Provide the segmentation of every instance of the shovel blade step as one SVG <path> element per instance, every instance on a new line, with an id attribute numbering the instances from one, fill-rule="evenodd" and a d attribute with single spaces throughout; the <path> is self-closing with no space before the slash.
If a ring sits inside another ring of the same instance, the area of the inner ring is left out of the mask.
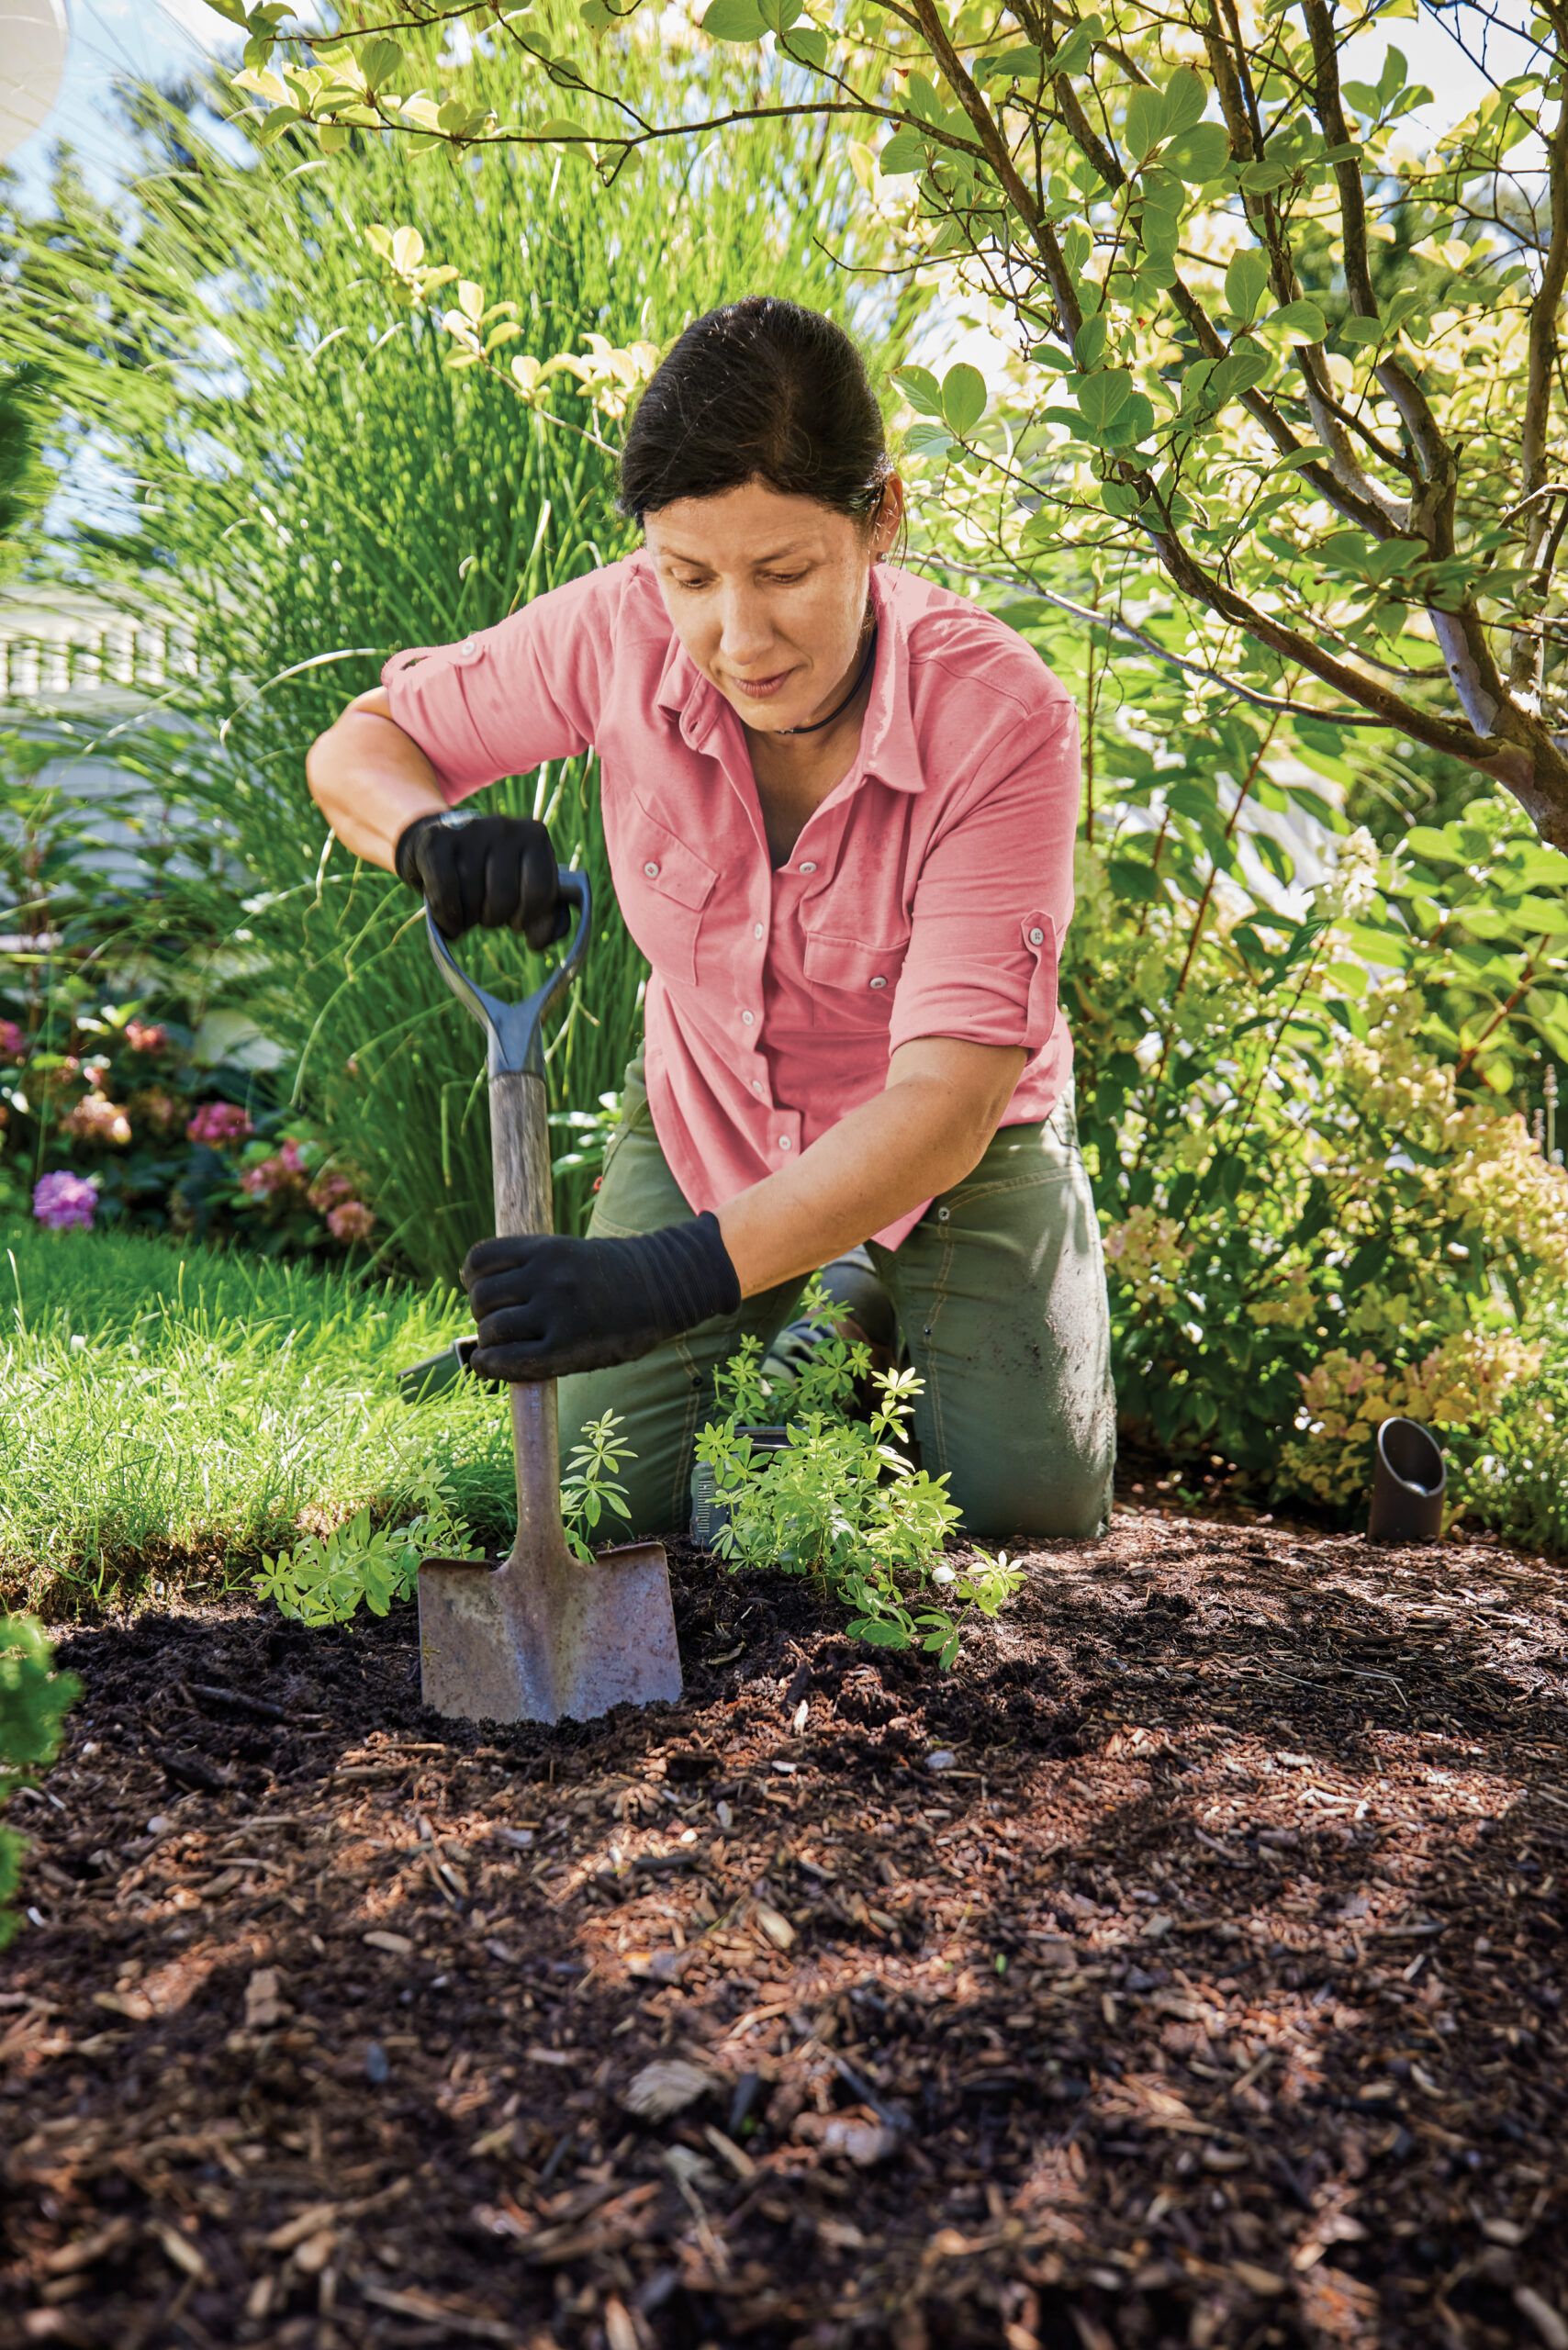
<path id="1" fill-rule="evenodd" d="M 450 1718 L 507 1722 L 594 1718 L 620 1704 L 678 1703 L 683 1687 L 666 1552 L 658 1542 L 620 1546 L 587 1564 L 566 1553 L 541 1561 L 470 1561 L 433 1558 L 421 1561 L 419 1575 L 421 1693 L 425 1705 Z"/>

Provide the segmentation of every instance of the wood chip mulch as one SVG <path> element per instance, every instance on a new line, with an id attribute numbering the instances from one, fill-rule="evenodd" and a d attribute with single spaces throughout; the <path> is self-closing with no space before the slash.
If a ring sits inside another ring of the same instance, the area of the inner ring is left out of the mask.
<path id="1" fill-rule="evenodd" d="M 1387 2350 L 1568 2349 L 1568 2087 L 1563 2009 L 1568 1817 L 1568 1572 L 1481 1536 L 1423 1550 L 1132 1505 L 1100 1545 L 1040 1547 L 1026 1595 L 947 1674 L 849 1641 L 796 1582 L 736 1575 L 671 1550 L 689 1691 L 683 1703 L 552 1731 L 454 1725 L 420 1707 L 414 1611 L 316 1634 L 236 1602 L 62 1633 L 58 1656 L 85 1680 L 60 1762 L 12 1816 L 33 1840 L 23 1884 L 31 1916 L 0 1965 L 0 2342 L 135 2349 L 499 2344 L 525 2350 L 1014 2350 L 1344 2344 Z"/>

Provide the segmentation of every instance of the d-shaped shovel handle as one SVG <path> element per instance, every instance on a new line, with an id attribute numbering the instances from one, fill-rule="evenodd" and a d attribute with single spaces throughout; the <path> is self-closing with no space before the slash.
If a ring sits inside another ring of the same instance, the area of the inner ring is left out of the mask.
<path id="1" fill-rule="evenodd" d="M 559 898 L 577 903 L 579 914 L 575 934 L 561 964 L 533 993 L 519 1004 L 507 1004 L 481 988 L 460 968 L 427 903 L 426 910 L 427 933 L 436 963 L 451 988 L 487 1029 L 488 1074 L 526 1070 L 543 1079 L 544 1069 L 541 1042 L 543 1015 L 569 982 L 586 953 L 591 913 L 591 890 L 587 874 L 577 868 L 556 868 Z"/>
<path id="2" fill-rule="evenodd" d="M 542 1039 L 544 1015 L 565 990 L 586 954 L 591 914 L 591 892 L 587 874 L 576 868 L 556 868 L 560 896 L 580 909 L 575 934 L 562 963 L 521 1003 L 507 1004 L 476 984 L 459 966 L 427 905 L 427 932 L 438 969 L 486 1031 L 495 1202 L 495 1229 L 498 1237 L 551 1232 L 554 1227 Z"/>

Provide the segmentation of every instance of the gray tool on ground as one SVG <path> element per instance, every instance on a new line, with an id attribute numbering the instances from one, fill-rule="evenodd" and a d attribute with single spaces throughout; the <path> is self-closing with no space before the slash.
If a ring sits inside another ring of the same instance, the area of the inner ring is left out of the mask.
<path id="1" fill-rule="evenodd" d="M 682 1679 L 665 1549 L 656 1541 L 622 1545 L 584 1564 L 567 1548 L 561 1519 L 555 1381 L 509 1383 L 517 1473 L 518 1525 L 513 1549 L 504 1560 L 477 1562 L 430 1557 L 419 1570 L 421 1690 L 425 1703 L 448 1717 L 502 1722 L 591 1718 L 620 1704 L 679 1700 Z M 564 961 L 521 1004 L 504 1004 L 463 974 L 428 908 L 425 918 L 431 951 L 447 981 L 487 1031 L 496 1232 L 499 1237 L 553 1231 L 553 1189 L 542 1034 L 544 1013 L 566 990 L 586 950 L 592 905 L 586 874 L 561 867 L 559 891 L 580 909 L 577 930 Z"/>
<path id="2" fill-rule="evenodd" d="M 471 1371 L 470 1358 L 478 1342 L 476 1331 L 459 1335 L 442 1350 L 397 1372 L 396 1380 L 400 1400 L 409 1404 L 423 1402 L 442 1393 L 465 1376 L 490 1390 L 505 1382 L 482 1380 Z"/>

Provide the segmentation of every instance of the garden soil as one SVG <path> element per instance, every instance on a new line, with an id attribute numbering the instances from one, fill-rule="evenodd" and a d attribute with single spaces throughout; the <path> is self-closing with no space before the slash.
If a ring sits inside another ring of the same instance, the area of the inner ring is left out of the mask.
<path id="1" fill-rule="evenodd" d="M 1568 2350 L 1568 2078 L 1562 2005 L 1568 1832 L 1568 1576 L 1488 1537 L 1401 1550 L 1271 1520 L 1123 1501 L 1103 1542 L 1032 1550 L 1028 1590 L 953 1670 L 850 1642 L 802 1584 L 671 1551 L 686 1700 L 556 1730 L 454 1726 L 421 1708 L 413 1610 L 317 1634 L 237 1602 L 62 1633 L 58 1655 L 85 1680 L 59 1764 L 13 1815 L 32 1839 L 22 1895 L 33 1910 L 0 1967 L 0 2342 L 135 2349 L 498 2344 L 528 2350 L 829 2350 L 1308 2344 Z"/>

